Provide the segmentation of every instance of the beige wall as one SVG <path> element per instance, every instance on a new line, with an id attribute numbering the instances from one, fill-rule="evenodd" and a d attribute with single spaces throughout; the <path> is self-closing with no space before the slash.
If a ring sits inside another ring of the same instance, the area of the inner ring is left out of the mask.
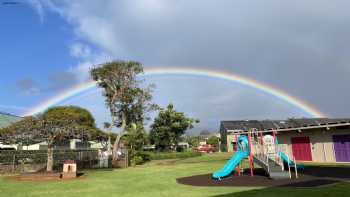
<path id="1" fill-rule="evenodd" d="M 278 141 L 281 146 L 283 151 L 290 157 L 292 157 L 292 150 L 291 137 L 309 137 L 310 141 L 310 145 L 312 156 L 313 162 L 336 162 L 336 160 L 333 146 L 333 142 L 332 135 L 350 134 L 350 130 L 330 130 L 328 131 L 322 130 L 307 131 L 309 132 L 304 131 L 300 133 L 296 132 L 285 132 L 278 134 Z"/>
<path id="2" fill-rule="evenodd" d="M 227 134 L 227 151 L 229 152 L 233 152 L 233 147 L 231 142 L 235 139 L 234 135 L 230 134 Z"/>
<path id="3" fill-rule="evenodd" d="M 228 133 L 227 136 L 227 151 L 229 152 L 233 152 L 233 146 L 231 142 L 235 142 L 236 140 L 236 138 L 234 134 L 232 134 Z M 237 135 L 237 139 L 239 136 L 240 135 Z"/>

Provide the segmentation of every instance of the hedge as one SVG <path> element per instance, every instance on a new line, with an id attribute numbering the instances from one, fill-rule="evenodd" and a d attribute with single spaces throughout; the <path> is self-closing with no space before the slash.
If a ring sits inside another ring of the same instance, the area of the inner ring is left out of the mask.
<path id="1" fill-rule="evenodd" d="M 155 160 L 170 159 L 183 158 L 187 158 L 201 156 L 201 153 L 197 152 L 193 152 L 190 151 L 186 152 L 145 152 L 143 153 L 149 155 L 150 160 Z"/>

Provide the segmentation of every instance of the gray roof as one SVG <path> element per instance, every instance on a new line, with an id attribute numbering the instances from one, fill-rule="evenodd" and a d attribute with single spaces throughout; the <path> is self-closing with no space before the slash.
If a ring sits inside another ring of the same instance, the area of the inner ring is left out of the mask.
<path id="1" fill-rule="evenodd" d="M 330 125 L 346 123 L 350 123 L 350 118 L 341 118 L 337 119 L 323 118 L 302 118 L 298 119 L 276 120 L 247 120 L 225 121 L 221 121 L 221 126 L 227 130 L 240 130 L 247 131 L 250 129 L 266 130 L 281 129 L 288 129 L 304 127 L 321 126 L 326 125 Z"/>
<path id="2" fill-rule="evenodd" d="M 22 119 L 21 117 L 13 115 L 6 113 L 0 112 L 0 128 L 2 128 L 8 126 L 13 123 L 18 121 Z"/>

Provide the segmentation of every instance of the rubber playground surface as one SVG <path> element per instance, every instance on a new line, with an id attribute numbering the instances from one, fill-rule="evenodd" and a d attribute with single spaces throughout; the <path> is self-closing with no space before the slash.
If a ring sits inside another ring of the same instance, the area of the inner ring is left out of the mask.
<path id="1" fill-rule="evenodd" d="M 212 179 L 212 174 L 205 174 L 178 178 L 177 182 L 181 184 L 195 186 L 211 186 L 215 187 L 226 186 L 233 186 L 231 187 L 243 186 L 252 187 L 257 186 L 257 187 L 261 186 L 268 187 L 266 186 L 279 187 L 319 187 L 341 182 L 346 182 L 350 181 L 350 167 L 325 167 L 307 166 L 303 171 L 299 172 L 299 178 L 292 177 L 292 179 L 280 179 L 274 180 L 269 178 L 266 174 L 263 169 L 255 169 L 253 178 L 249 174 L 249 169 L 245 169 L 246 173 L 242 176 L 234 176 L 232 175 L 222 179 L 223 180 L 218 180 Z"/>

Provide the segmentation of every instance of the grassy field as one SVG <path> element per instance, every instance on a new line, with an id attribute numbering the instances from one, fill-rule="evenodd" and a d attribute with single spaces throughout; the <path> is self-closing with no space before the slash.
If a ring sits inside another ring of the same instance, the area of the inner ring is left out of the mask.
<path id="1" fill-rule="evenodd" d="M 115 170 L 97 170 L 85 172 L 85 178 L 79 180 L 59 181 L 36 181 L 36 182 L 8 180 L 5 176 L 0 176 L 0 196 L 7 197 L 37 196 L 58 197 L 82 196 L 85 197 L 138 196 L 192 196 L 267 196 L 271 197 L 292 196 L 309 196 L 343 196 L 350 186 L 350 183 L 342 183 L 335 185 L 313 189 L 274 188 L 233 187 L 197 187 L 182 185 L 176 183 L 176 178 L 181 177 L 212 172 L 214 170 L 221 167 L 230 155 L 218 154 L 205 155 L 200 157 L 175 160 L 157 161 L 151 162 L 141 166 Z"/>

